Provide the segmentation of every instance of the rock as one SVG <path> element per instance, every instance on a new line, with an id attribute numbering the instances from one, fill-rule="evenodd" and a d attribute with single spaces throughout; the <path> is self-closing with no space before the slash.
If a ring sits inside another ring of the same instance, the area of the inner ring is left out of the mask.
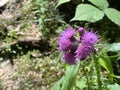
<path id="1" fill-rule="evenodd" d="M 0 7 L 2 7 L 10 1 L 11 0 L 0 0 Z"/>

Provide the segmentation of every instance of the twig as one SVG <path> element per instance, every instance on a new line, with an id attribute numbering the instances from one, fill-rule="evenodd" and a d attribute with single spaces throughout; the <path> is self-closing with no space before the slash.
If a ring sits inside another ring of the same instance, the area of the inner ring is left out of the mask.
<path id="1" fill-rule="evenodd" d="M 7 48 L 6 46 L 13 46 L 18 43 L 16 42 L 18 41 L 15 41 L 8 44 L 2 45 L 0 47 L 0 52 Z"/>
<path id="2" fill-rule="evenodd" d="M 23 37 L 19 37 L 18 40 L 14 41 L 10 43 L 5 44 L 0 46 L 0 52 L 6 49 L 7 47 L 8 46 L 13 47 L 17 44 L 27 45 L 31 45 L 36 47 L 40 47 L 40 44 L 42 40 L 41 38 L 36 38 L 28 36 L 26 37 L 27 36 Z"/>

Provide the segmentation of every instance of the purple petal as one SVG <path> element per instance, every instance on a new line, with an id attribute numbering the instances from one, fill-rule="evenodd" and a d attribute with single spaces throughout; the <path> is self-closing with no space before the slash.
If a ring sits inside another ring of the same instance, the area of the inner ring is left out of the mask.
<path id="1" fill-rule="evenodd" d="M 75 30 L 72 28 L 66 28 L 65 31 L 63 31 L 60 35 L 60 37 L 65 37 L 63 38 L 69 39 L 75 35 Z"/>
<path id="2" fill-rule="evenodd" d="M 78 30 L 79 34 L 81 35 L 85 32 L 83 27 L 79 27 Z"/>
<path id="3" fill-rule="evenodd" d="M 89 44 L 93 46 L 94 45 L 96 45 L 94 44 L 98 42 L 98 37 L 95 33 L 91 31 L 92 32 L 88 31 L 87 32 L 83 34 L 82 39 L 82 43 L 85 44 Z"/>
<path id="4" fill-rule="evenodd" d="M 94 48 L 91 46 L 82 44 L 82 45 L 78 47 L 75 53 L 76 53 L 76 57 L 80 59 L 81 60 L 83 60 L 94 51 Z"/>
<path id="5" fill-rule="evenodd" d="M 76 58 L 74 54 L 67 52 L 68 53 L 64 53 L 63 58 L 65 61 L 66 62 L 70 64 L 75 64 L 76 62 Z"/>
<path id="6" fill-rule="evenodd" d="M 69 39 L 61 38 L 59 40 L 59 50 L 62 51 L 68 51 L 72 48 L 73 44 Z"/>

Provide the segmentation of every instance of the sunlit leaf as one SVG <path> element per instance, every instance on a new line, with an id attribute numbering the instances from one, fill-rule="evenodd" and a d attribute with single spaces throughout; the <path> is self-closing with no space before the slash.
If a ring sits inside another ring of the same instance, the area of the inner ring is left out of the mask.
<path id="1" fill-rule="evenodd" d="M 106 10 L 104 11 L 107 16 L 111 21 L 120 26 L 120 11 L 117 10 L 112 8 L 106 8 L 108 9 L 104 9 Z"/>
<path id="2" fill-rule="evenodd" d="M 56 8 L 61 5 L 67 2 L 72 1 L 70 0 L 58 0 L 58 2 L 56 6 Z"/>
<path id="3" fill-rule="evenodd" d="M 70 21 L 76 21 L 74 20 L 81 21 L 86 21 L 95 22 L 102 19 L 104 15 L 104 13 L 100 10 L 93 6 L 88 4 L 79 4 L 76 9 L 76 12 L 74 18 Z"/>
<path id="4" fill-rule="evenodd" d="M 114 75 L 114 77 L 120 79 L 120 76 Z"/>
<path id="5" fill-rule="evenodd" d="M 100 57 L 99 61 L 100 65 L 104 67 L 109 73 L 113 74 L 113 70 L 112 65 L 110 61 L 111 60 L 105 59 L 101 59 Z"/>
<path id="6" fill-rule="evenodd" d="M 101 9 L 106 9 L 109 5 L 109 4 L 107 0 L 87 0 L 89 1 L 93 4 L 100 8 Z"/>
<path id="7" fill-rule="evenodd" d="M 109 44 L 105 45 L 105 47 L 107 51 L 116 52 L 120 51 L 120 43 L 112 43 L 114 44 Z"/>
<path id="8" fill-rule="evenodd" d="M 110 89 L 108 90 L 120 90 L 120 84 L 119 86 L 116 82 L 115 84 L 108 85 L 106 86 Z"/>
<path id="9" fill-rule="evenodd" d="M 112 64 L 110 59 L 104 50 L 100 53 L 102 55 L 100 57 L 102 58 L 99 58 L 99 64 L 104 68 L 112 75 L 114 75 Z"/>
<path id="10" fill-rule="evenodd" d="M 86 77 L 83 77 L 79 80 L 81 81 L 76 81 L 76 86 L 81 90 L 85 90 L 83 89 L 88 86 L 86 84 L 87 80 L 86 82 Z"/>

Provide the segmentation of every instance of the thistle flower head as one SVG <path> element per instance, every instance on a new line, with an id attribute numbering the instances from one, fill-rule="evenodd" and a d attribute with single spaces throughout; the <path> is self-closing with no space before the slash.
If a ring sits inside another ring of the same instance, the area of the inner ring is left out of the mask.
<path id="1" fill-rule="evenodd" d="M 70 64 L 75 64 L 76 63 L 76 59 L 75 55 L 69 52 L 65 52 L 67 53 L 64 53 L 63 58 L 63 60 L 66 60 L 64 61 Z"/>
<path id="2" fill-rule="evenodd" d="M 88 44 L 93 46 L 94 45 L 98 42 L 98 37 L 95 33 L 91 31 L 88 31 L 84 33 L 82 37 L 82 43 L 84 44 Z"/>
<path id="3" fill-rule="evenodd" d="M 59 50 L 62 51 L 67 51 L 71 49 L 73 44 L 69 39 L 61 38 L 59 40 Z"/>
<path id="4" fill-rule="evenodd" d="M 79 34 L 81 35 L 85 32 L 83 27 L 79 27 L 78 30 Z"/>
<path id="5" fill-rule="evenodd" d="M 89 45 L 81 44 L 83 45 L 80 45 L 77 49 L 75 53 L 76 53 L 76 57 L 81 60 L 84 60 L 89 54 L 90 56 L 90 52 L 91 54 L 94 50 L 95 49 L 91 46 L 87 46 Z"/>
<path id="6" fill-rule="evenodd" d="M 59 50 L 62 51 L 67 51 L 71 49 L 73 45 L 73 42 L 71 41 L 75 40 L 74 36 L 75 34 L 75 30 L 72 28 L 66 28 L 65 31 L 63 31 L 60 35 L 58 45 L 59 43 Z"/>
<path id="7" fill-rule="evenodd" d="M 86 31 L 86 33 L 83 27 L 80 27 L 78 30 L 78 31 L 80 35 L 80 37 L 78 41 L 74 36 L 75 34 L 75 30 L 72 28 L 66 28 L 65 31 L 62 32 L 59 37 L 59 43 L 58 41 L 59 46 L 59 50 L 62 51 L 63 51 L 64 55 L 63 53 L 63 57 L 64 61 L 70 64 L 76 64 L 76 58 L 81 59 L 79 60 L 83 60 L 88 56 L 95 51 L 94 46 L 98 41 L 98 35 L 95 33 L 91 31 Z"/>
<path id="8" fill-rule="evenodd" d="M 60 35 L 60 37 L 65 37 L 63 38 L 69 39 L 75 35 L 75 30 L 72 28 L 66 28 L 65 31 L 63 31 Z"/>

